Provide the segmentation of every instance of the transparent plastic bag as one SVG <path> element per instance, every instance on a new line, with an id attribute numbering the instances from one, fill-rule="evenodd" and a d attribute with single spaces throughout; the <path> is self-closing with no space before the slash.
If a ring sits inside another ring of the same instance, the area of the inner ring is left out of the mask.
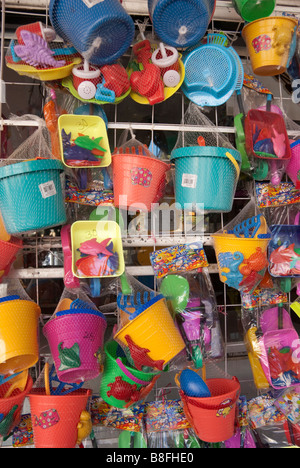
<path id="1" fill-rule="evenodd" d="M 241 291 L 247 292 L 255 290 L 263 279 L 268 267 L 267 249 L 271 238 L 271 234 L 264 216 L 259 211 L 256 206 L 254 199 L 250 199 L 252 200 L 239 212 L 235 218 L 226 225 L 223 229 L 212 235 L 219 271 L 220 280 L 229 286 Z"/>

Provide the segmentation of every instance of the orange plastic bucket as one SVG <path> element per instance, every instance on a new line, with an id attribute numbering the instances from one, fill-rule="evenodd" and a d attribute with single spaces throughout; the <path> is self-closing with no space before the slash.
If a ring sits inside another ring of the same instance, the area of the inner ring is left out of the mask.
<path id="1" fill-rule="evenodd" d="M 298 23 L 297 19 L 289 17 L 267 17 L 249 23 L 242 29 L 242 35 L 246 43 L 249 54 L 252 67 L 254 73 L 261 76 L 274 76 L 284 73 L 289 65 L 289 62 L 292 57 L 295 38 L 294 34 Z"/>
<path id="2" fill-rule="evenodd" d="M 92 395 L 92 390 L 80 389 L 66 395 L 47 395 L 45 389 L 37 388 L 30 391 L 29 396 L 35 448 L 75 448 L 77 440 L 77 426 L 79 422 L 82 411 L 86 410 L 88 399 Z"/>
<path id="3" fill-rule="evenodd" d="M 237 378 L 233 377 L 232 379 L 208 379 L 206 382 L 212 397 L 200 398 L 189 397 L 180 390 L 180 394 L 183 404 L 183 406 L 186 417 L 200 439 L 205 442 L 214 443 L 221 442 L 229 439 L 234 435 L 237 404 L 240 392 L 240 384 Z"/>
<path id="4" fill-rule="evenodd" d="M 120 154 L 112 155 L 113 179 L 114 201 L 115 206 L 126 209 L 130 207 L 135 209 L 139 209 L 143 211 L 150 211 L 152 203 L 157 203 L 163 196 L 166 180 L 166 172 L 170 169 L 170 165 L 153 157 L 134 154 Z"/>

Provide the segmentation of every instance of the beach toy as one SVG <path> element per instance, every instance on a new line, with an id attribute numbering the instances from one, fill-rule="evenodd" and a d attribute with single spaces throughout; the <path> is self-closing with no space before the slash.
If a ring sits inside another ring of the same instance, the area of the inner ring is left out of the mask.
<path id="1" fill-rule="evenodd" d="M 294 327 L 289 313 L 285 310 L 282 305 L 266 310 L 262 315 L 260 320 L 261 330 L 261 337 L 259 338 L 260 352 L 260 360 L 263 371 L 270 385 L 275 389 L 281 389 L 289 387 L 300 382 L 300 368 L 298 359 L 294 359 L 298 352 L 297 345 L 299 339 L 298 334 Z"/>
<path id="2" fill-rule="evenodd" d="M 240 16 L 248 23 L 252 22 L 256 20 L 270 16 L 273 12 L 276 4 L 276 0 L 233 0 L 233 4 L 235 9 Z"/>
<path id="3" fill-rule="evenodd" d="M 89 64 L 85 59 L 83 64 L 76 65 L 72 70 L 73 80 L 73 84 L 81 99 L 90 99 L 95 97 L 97 86 L 101 81 L 101 74 L 100 69 L 96 67 Z"/>
<path id="4" fill-rule="evenodd" d="M 67 288 L 79 288 L 80 284 L 79 279 L 75 277 L 72 271 L 72 261 L 71 238 L 71 225 L 64 225 L 61 230 L 61 240 L 64 258 L 64 283 Z"/>
<path id="5" fill-rule="evenodd" d="M 125 270 L 121 232 L 119 225 L 115 221 L 78 221 L 72 224 L 71 229 L 72 261 L 72 270 L 75 277 L 80 278 L 90 278 L 117 277 L 121 276 Z M 89 254 L 84 253 L 89 251 Z"/>
<path id="6" fill-rule="evenodd" d="M 160 376 L 160 372 L 156 370 L 146 372 L 136 368 L 130 364 L 122 352 L 117 342 L 112 340 L 106 343 L 104 350 L 105 354 L 104 368 L 100 385 L 100 395 L 106 403 L 118 408 L 124 408 L 140 401 L 144 400 L 152 389 L 154 384 Z"/>
<path id="7" fill-rule="evenodd" d="M 162 78 L 165 86 L 169 87 L 173 87 L 178 85 L 180 81 L 180 74 L 179 58 L 179 54 L 176 48 L 171 47 L 167 47 L 162 43 L 160 43 L 158 48 L 153 52 L 151 59 L 152 63 L 156 65 L 160 68 Z"/>
<path id="8" fill-rule="evenodd" d="M 104 343 L 104 336 L 106 328 L 106 320 L 103 314 L 94 310 L 90 310 L 83 308 L 77 309 L 69 309 L 62 311 L 58 311 L 46 324 L 43 329 L 43 332 L 48 341 L 55 365 L 57 375 L 60 381 L 68 383 L 90 380 L 96 378 L 100 373 L 100 368 L 99 355 Z"/>
<path id="9" fill-rule="evenodd" d="M 177 328 L 167 307 L 166 299 L 161 295 L 158 295 L 143 306 L 144 310 L 131 320 L 114 335 L 114 339 L 124 347 L 129 350 L 136 367 L 140 368 L 144 365 L 148 366 L 150 365 L 159 366 L 161 369 L 181 351 L 185 348 L 185 344 Z"/>
<path id="10" fill-rule="evenodd" d="M 25 388 L 21 391 L 16 389 L 13 394 L 7 397 L 4 397 L 8 390 L 7 384 L 0 386 L 0 438 L 4 438 L 10 436 L 15 427 L 20 423 L 23 407 L 24 401 L 27 396 L 32 389 L 33 381 L 29 375 Z"/>
<path id="11" fill-rule="evenodd" d="M 169 306 L 170 303 L 170 309 L 174 315 L 178 312 L 185 310 L 188 303 L 190 290 L 188 280 L 180 275 L 167 275 L 162 281 L 160 287 L 160 293 L 164 295 L 167 300 Z"/>
<path id="12" fill-rule="evenodd" d="M 273 186 L 279 184 L 286 167 L 291 157 L 291 149 L 283 117 L 280 114 L 261 110 L 251 109 L 248 113 L 245 119 L 245 145 L 247 153 L 250 157 L 254 158 L 254 164 L 259 159 L 266 167 L 266 171 L 265 176 L 270 171 L 270 180 Z M 262 178 L 261 169 L 258 173 L 254 173 L 254 178 Z"/>
<path id="13" fill-rule="evenodd" d="M 297 141 L 290 140 L 291 154 L 291 158 L 286 168 L 286 172 L 287 174 L 294 184 L 296 189 L 300 189 L 300 140 L 295 140 Z"/>
<path id="14" fill-rule="evenodd" d="M 33 388 L 29 394 L 29 399 L 35 448 L 75 448 L 78 438 L 78 424 L 80 423 L 82 414 L 86 409 L 87 404 L 92 392 L 87 389 L 82 389 L 75 390 L 68 394 L 54 395 L 48 395 L 44 388 Z"/>
<path id="15" fill-rule="evenodd" d="M 219 34 L 208 34 L 206 43 L 187 51 L 183 55 L 183 62 L 185 69 L 185 78 L 182 85 L 182 90 L 186 97 L 199 106 L 218 106 L 225 103 L 232 95 L 236 91 L 241 89 L 243 85 L 244 71 L 242 63 L 236 51 L 231 47 L 226 46 L 227 40 L 226 36 Z"/>
<path id="16" fill-rule="evenodd" d="M 3 276 L 8 274 L 11 266 L 16 259 L 18 252 L 22 249 L 23 245 L 23 240 L 14 236 L 9 236 L 10 240 L 6 241 L 0 240 L 0 273 L 2 272 L 2 276 L 0 275 L 0 281 Z"/>
<path id="17" fill-rule="evenodd" d="M 7 233 L 14 234 L 45 229 L 61 225 L 66 224 L 66 213 L 64 195 L 64 188 L 61 180 L 61 176 L 64 171 L 62 162 L 56 160 L 52 160 L 40 159 L 8 165 L 0 168 L 0 208 Z"/>
<path id="18" fill-rule="evenodd" d="M 163 197 L 166 180 L 166 173 L 170 170 L 170 165 L 154 157 L 148 149 L 141 146 L 138 148 L 130 147 L 132 148 L 116 148 L 112 156 L 113 181 L 114 201 L 115 206 L 126 209 L 131 208 L 141 209 L 143 211 L 151 211 L 152 205 L 158 202 Z"/>
<path id="19" fill-rule="evenodd" d="M 121 448 L 147 448 L 147 443 L 141 432 L 134 432 L 125 430 L 120 433 L 118 440 L 118 447 Z"/>
<path id="20" fill-rule="evenodd" d="M 53 56 L 54 52 L 52 52 L 48 45 L 48 43 L 42 38 L 40 36 L 25 30 L 22 30 L 20 34 L 24 45 L 16 45 L 14 48 L 15 53 L 26 63 L 34 67 L 38 67 L 40 66 L 45 68 L 47 67 L 58 68 L 63 67 L 67 64 L 65 60 L 56 60 Z"/>
<path id="21" fill-rule="evenodd" d="M 106 125 L 104 121 L 100 116 L 88 115 L 66 114 L 68 115 L 61 115 L 58 120 L 58 128 L 62 161 L 67 167 L 81 167 L 86 169 L 96 167 L 106 167 L 110 165 L 111 161 L 111 156 L 107 133 Z"/>
<path id="22" fill-rule="evenodd" d="M 253 21 L 245 25 L 242 31 L 242 35 L 246 43 L 253 71 L 256 75 L 265 76 L 273 76 L 282 74 L 286 71 L 293 54 L 293 41 L 295 41 L 295 32 L 298 23 L 297 19 L 287 16 L 271 16 Z M 266 2 L 271 4 L 274 2 Z"/>
<path id="23" fill-rule="evenodd" d="M 223 212 L 227 212 L 231 211 L 236 187 L 240 173 L 241 157 L 239 151 L 216 147 L 200 146 L 191 146 L 176 149 L 171 152 L 171 159 L 175 165 L 175 194 L 176 202 L 181 205 L 182 209 L 190 210 L 192 205 L 200 204 L 205 211 Z"/>
<path id="24" fill-rule="evenodd" d="M 153 24 L 154 30 L 161 41 L 176 48 L 185 48 L 190 47 L 198 43 L 204 36 L 214 13 L 216 4 L 215 0 L 148 0 L 148 7 L 150 18 Z"/>
<path id="25" fill-rule="evenodd" d="M 271 235 L 270 233 L 258 234 L 257 237 L 239 237 L 229 232 L 221 232 L 212 235 L 218 266 L 220 280 L 229 286 L 239 290 L 253 290 L 260 282 L 263 278 L 268 266 L 267 250 Z"/>
<path id="26" fill-rule="evenodd" d="M 25 388 L 26 388 L 29 376 L 28 371 L 28 369 L 25 370 L 21 372 L 13 375 L 11 379 L 9 379 L 9 385 L 3 397 L 4 398 L 8 398 L 17 390 L 20 392 L 24 392 Z"/>
<path id="27" fill-rule="evenodd" d="M 184 369 L 181 373 L 179 379 L 181 389 L 184 394 L 191 397 L 200 397 L 198 398 L 210 397 L 211 395 L 210 391 L 205 382 L 199 375 L 198 373 L 190 369 Z"/>
<path id="28" fill-rule="evenodd" d="M 256 326 L 252 326 L 247 332 L 244 339 L 253 376 L 255 384 L 257 389 L 266 389 L 270 386 L 263 371 L 260 361 L 260 347 L 257 335 L 258 330 Z"/>
<path id="29" fill-rule="evenodd" d="M 205 381 L 211 396 L 201 397 L 191 397 L 186 395 L 180 389 L 180 395 L 183 405 L 185 415 L 191 425 L 195 431 L 200 440 L 212 443 L 226 441 L 234 435 L 235 429 L 236 407 L 240 392 L 240 384 L 237 378 L 233 377 L 232 379 L 208 379 Z"/>
<path id="30" fill-rule="evenodd" d="M 280 284 L 282 289 L 286 292 L 290 292 L 292 285 L 292 278 L 297 278 L 300 274 L 300 227 L 296 221 L 295 225 L 273 225 L 269 227 L 272 234 L 272 238 L 268 247 L 269 267 L 269 272 L 272 277 L 280 278 Z M 296 219 L 298 222 L 298 217 Z"/>
<path id="31" fill-rule="evenodd" d="M 103 65 L 113 63 L 127 51 L 133 41 L 134 35 L 134 23 L 118 0 L 107 0 L 104 2 L 96 0 L 83 1 L 81 0 L 51 0 L 49 7 L 50 20 L 56 32 L 65 42 L 73 44 L 76 50 L 93 65 Z"/>
<path id="32" fill-rule="evenodd" d="M 1 335 L 0 358 L 0 374 L 4 374 L 20 372 L 29 368 L 35 365 L 39 358 L 38 327 L 39 318 L 41 311 L 38 305 L 31 301 L 27 300 L 21 300 L 14 296 L 9 296 L 0 302 L 0 325 Z"/>

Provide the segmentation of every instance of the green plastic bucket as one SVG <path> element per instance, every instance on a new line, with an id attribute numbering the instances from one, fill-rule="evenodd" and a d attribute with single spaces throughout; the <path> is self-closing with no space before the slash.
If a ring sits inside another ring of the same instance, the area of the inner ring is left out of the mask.
<path id="1" fill-rule="evenodd" d="M 233 5 L 236 11 L 246 22 L 250 22 L 266 17 L 270 16 L 273 12 L 276 4 L 276 0 L 233 0 Z"/>
<path id="2" fill-rule="evenodd" d="M 104 347 L 105 355 L 105 359 L 104 368 L 100 385 L 100 395 L 103 400 L 110 405 L 119 408 L 123 408 L 131 402 L 140 401 L 138 398 L 139 396 L 137 392 L 150 384 L 154 377 L 160 374 L 160 372 L 146 372 L 140 371 L 135 368 L 130 366 L 126 358 L 122 356 L 122 351 L 116 341 L 108 341 Z"/>

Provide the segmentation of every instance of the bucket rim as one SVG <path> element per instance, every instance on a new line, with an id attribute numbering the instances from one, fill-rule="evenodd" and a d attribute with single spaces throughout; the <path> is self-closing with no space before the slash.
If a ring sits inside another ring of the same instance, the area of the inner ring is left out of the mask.
<path id="1" fill-rule="evenodd" d="M 61 161 L 53 159 L 37 159 L 35 160 L 25 161 L 5 166 L 0 167 L 0 180 L 12 176 L 21 175 L 32 172 L 38 172 L 50 170 L 57 170 L 64 173 L 64 167 Z"/>
<path id="2" fill-rule="evenodd" d="M 122 361 L 123 366 L 130 372 L 134 371 L 137 375 L 137 376 L 141 377 L 144 375 L 150 376 L 153 378 L 157 375 L 161 373 L 160 371 L 148 372 L 144 372 L 137 369 L 133 367 L 129 364 L 124 364 Z M 117 359 L 121 360 L 121 356 L 117 356 L 115 360 L 111 353 L 107 350 L 108 346 L 115 346 L 117 351 L 117 349 L 119 345 L 115 340 L 111 340 L 106 343 L 104 347 L 104 351 L 108 354 L 110 358 L 116 361 L 118 360 Z M 123 372 L 118 363 L 119 362 L 116 362 L 116 363 L 122 372 Z M 150 383 L 150 379 L 147 383 L 148 384 Z"/>
<path id="3" fill-rule="evenodd" d="M 173 160 L 184 157 L 218 157 L 226 159 L 227 158 L 226 153 L 230 153 L 240 163 L 242 160 L 240 152 L 235 149 L 225 148 L 221 147 L 205 146 L 192 146 L 190 147 L 184 147 L 175 149 L 171 153 L 171 160 Z"/>
<path id="4" fill-rule="evenodd" d="M 233 234 L 221 233 L 218 234 L 211 234 L 212 239 L 213 238 L 227 240 L 241 241 L 245 241 L 253 243 L 256 242 L 269 242 L 272 237 L 271 233 L 270 236 L 266 238 L 246 238 L 238 237 Z"/>
<path id="5" fill-rule="evenodd" d="M 130 326 L 138 320 L 147 312 L 148 308 L 152 306 L 153 304 L 152 302 L 151 306 L 148 307 L 144 310 L 132 320 L 130 321 L 123 327 L 114 335 L 114 339 L 117 339 L 118 337 L 121 333 L 123 334 L 126 330 L 126 329 L 130 328 Z M 161 301 L 166 301 L 165 297 L 163 295 L 159 295 L 162 296 L 154 303 L 157 303 Z M 167 308 L 167 305 L 166 306 Z"/>
<path id="6" fill-rule="evenodd" d="M 181 395 L 186 401 L 192 405 L 204 409 L 211 410 L 215 410 L 223 409 L 227 407 L 236 403 L 239 397 L 241 390 L 240 381 L 234 376 L 232 379 L 224 379 L 220 378 L 208 379 L 205 382 L 209 387 L 209 383 L 222 381 L 226 381 L 229 383 L 235 384 L 235 388 L 234 388 L 226 393 L 220 395 L 208 397 L 188 397 L 181 389 Z M 216 400 L 220 400 L 221 397 L 225 404 L 214 404 Z M 235 393 L 234 397 L 230 396 Z M 228 402 L 229 398 L 232 401 Z"/>
<path id="7" fill-rule="evenodd" d="M 136 158 L 142 158 L 142 161 L 146 161 L 145 160 L 160 164 L 163 166 L 166 166 L 166 170 L 169 170 L 171 166 L 171 165 L 166 162 L 159 159 L 158 158 L 144 155 L 135 154 L 119 153 L 114 153 L 116 154 L 112 154 L 112 161 L 115 157 L 119 156 L 123 158 L 126 157 L 132 160 Z"/>
<path id="8" fill-rule="evenodd" d="M 66 399 L 66 397 L 73 398 L 77 398 L 88 397 L 92 396 L 92 390 L 90 389 L 85 389 L 83 388 L 77 389 L 67 394 L 60 394 L 56 395 L 52 394 L 48 395 L 46 392 L 46 388 L 42 387 L 36 387 L 31 389 L 27 396 L 30 398 L 35 398 L 37 397 L 45 399 L 49 399 L 53 398 L 58 399 Z"/>
<path id="9" fill-rule="evenodd" d="M 287 20 L 293 22 L 296 28 L 298 21 L 296 18 L 294 18 L 286 16 L 270 16 L 268 17 L 260 18 L 246 24 L 242 30 L 242 36 L 244 36 L 246 29 L 258 23 L 258 22 L 262 22 L 266 21 L 269 22 L 278 20 L 282 20 L 286 21 Z"/>
<path id="10" fill-rule="evenodd" d="M 75 315 L 92 315 L 102 319 L 106 322 L 106 318 L 104 314 L 99 311 L 98 311 L 91 309 L 67 309 L 58 312 L 54 315 L 58 318 L 66 316 Z M 53 320 L 55 319 L 54 317 Z"/>
<path id="11" fill-rule="evenodd" d="M 13 302 L 15 304 L 13 305 L 23 303 L 21 304 L 27 303 L 29 306 L 29 304 L 34 308 L 35 308 L 37 313 L 41 314 L 41 310 L 40 306 L 33 301 L 28 300 L 24 299 L 14 299 L 12 300 Z M 2 308 L 6 308 L 10 303 L 12 301 L 8 300 L 6 301 L 4 301 L 0 302 L 0 309 Z M 11 297 L 13 296 L 8 296 Z"/>

